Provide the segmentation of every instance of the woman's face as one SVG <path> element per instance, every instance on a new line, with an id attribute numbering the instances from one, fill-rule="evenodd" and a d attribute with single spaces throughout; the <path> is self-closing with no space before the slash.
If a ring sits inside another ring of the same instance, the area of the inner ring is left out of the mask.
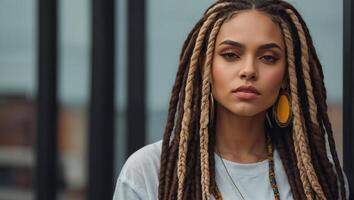
<path id="1" fill-rule="evenodd" d="M 280 27 L 267 15 L 257 11 L 252 10 L 238 13 L 224 23 L 221 27 L 216 39 L 214 57 L 213 55 L 212 76 L 212 92 L 215 99 L 218 104 L 219 109 L 224 109 L 240 116 L 254 116 L 258 114 L 263 113 L 276 101 L 284 76 L 286 70 L 285 47 Z"/>

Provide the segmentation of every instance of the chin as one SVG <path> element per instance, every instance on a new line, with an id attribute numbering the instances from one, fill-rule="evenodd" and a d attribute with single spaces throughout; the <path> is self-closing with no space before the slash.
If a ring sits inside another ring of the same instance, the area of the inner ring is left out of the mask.
<path id="1" fill-rule="evenodd" d="M 243 117 L 252 117 L 264 112 L 265 111 L 255 111 L 243 110 L 241 111 L 233 111 L 232 113 L 235 115 Z"/>
<path id="2" fill-rule="evenodd" d="M 258 109 L 244 108 L 227 107 L 223 107 L 227 114 L 228 113 L 232 115 L 244 117 L 251 117 L 256 115 L 260 113 L 261 112 L 263 111 Z"/>
<path id="3" fill-rule="evenodd" d="M 235 115 L 245 117 L 252 117 L 258 115 L 267 111 L 268 107 L 258 107 L 254 105 L 241 105 L 243 106 L 239 106 L 231 107 L 229 110 L 226 106 L 227 111 L 228 110 Z"/>
<path id="4" fill-rule="evenodd" d="M 219 108 L 221 112 L 228 113 L 232 115 L 244 117 L 250 117 L 257 116 L 257 115 L 265 113 L 273 104 L 273 102 L 271 101 L 261 102 L 263 103 L 255 102 L 252 103 L 248 102 L 236 102 L 232 101 L 234 102 L 219 102 L 217 103 Z"/>

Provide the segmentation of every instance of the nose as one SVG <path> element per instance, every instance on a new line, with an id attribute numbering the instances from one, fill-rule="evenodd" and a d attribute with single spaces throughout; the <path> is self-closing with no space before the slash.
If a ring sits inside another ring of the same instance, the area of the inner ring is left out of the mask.
<path id="1" fill-rule="evenodd" d="M 254 62 L 252 58 L 250 58 L 245 61 L 243 66 L 245 66 L 239 71 L 239 75 L 240 79 L 245 80 L 256 80 L 258 76 L 256 69 L 255 63 Z"/>

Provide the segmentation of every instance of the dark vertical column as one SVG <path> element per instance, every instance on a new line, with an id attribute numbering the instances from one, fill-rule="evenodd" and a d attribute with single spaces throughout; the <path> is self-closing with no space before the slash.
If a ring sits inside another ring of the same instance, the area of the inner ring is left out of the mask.
<path id="1" fill-rule="evenodd" d="M 114 16 L 115 0 L 92 0 L 92 61 L 90 115 L 89 148 L 89 178 L 88 195 L 90 200 L 105 200 L 112 199 L 114 183 L 113 168 L 113 163 L 114 119 L 115 115 L 114 100 L 114 47 L 115 42 L 114 37 Z"/>
<path id="2" fill-rule="evenodd" d="M 38 68 L 38 86 L 37 109 L 37 133 L 36 154 L 35 187 L 35 195 L 37 200 L 56 200 L 56 179 L 57 169 L 56 165 L 57 157 L 57 0 L 39 0 L 38 3 L 39 8 L 38 23 L 38 32 Z"/>
<path id="3" fill-rule="evenodd" d="M 354 64 L 353 60 L 354 56 L 354 42 L 353 38 L 354 34 L 353 30 L 354 24 L 354 17 L 353 13 L 354 9 L 354 3 L 351 2 L 351 0 L 344 0 L 343 4 L 344 14 L 343 18 L 344 22 L 343 27 L 344 28 L 343 35 L 344 42 L 343 45 L 343 64 L 344 62 L 343 71 L 343 141 L 344 148 L 343 151 L 343 156 L 344 170 L 348 178 L 351 190 L 351 199 L 354 199 L 354 159 Z"/>
<path id="4" fill-rule="evenodd" d="M 145 88 L 146 83 L 145 80 L 146 71 L 145 46 L 145 0 L 129 0 L 128 3 L 128 69 L 128 93 L 127 124 L 128 156 L 145 144 L 146 133 L 145 126 L 146 121 Z"/>

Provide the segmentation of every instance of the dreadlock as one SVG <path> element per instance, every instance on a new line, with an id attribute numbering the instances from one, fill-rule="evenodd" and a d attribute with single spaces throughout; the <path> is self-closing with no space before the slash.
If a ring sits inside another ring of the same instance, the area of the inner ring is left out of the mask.
<path id="1" fill-rule="evenodd" d="M 231 18 L 235 13 L 246 10 L 257 10 L 270 16 L 281 28 L 286 46 L 288 81 L 292 100 L 291 106 L 294 116 L 290 125 L 284 128 L 276 127 L 267 127 L 271 133 L 272 141 L 278 149 L 294 198 L 298 200 L 303 199 L 332 199 L 345 198 L 344 179 L 335 148 L 332 128 L 327 113 L 326 92 L 323 80 L 323 72 L 308 29 L 303 19 L 293 6 L 281 0 L 219 0 L 209 7 L 189 34 L 182 48 L 179 65 L 169 104 L 168 117 L 163 139 L 160 168 L 158 196 L 159 200 L 175 199 L 180 200 L 184 199 L 209 200 L 211 196 L 223 198 L 216 186 L 214 149 L 215 139 L 215 124 L 209 119 L 217 116 L 210 116 L 211 103 L 209 97 L 211 93 L 211 69 L 216 37 L 222 24 Z M 329 142 L 330 152 L 333 158 L 334 166 L 328 158 L 326 148 L 326 136 Z"/>

